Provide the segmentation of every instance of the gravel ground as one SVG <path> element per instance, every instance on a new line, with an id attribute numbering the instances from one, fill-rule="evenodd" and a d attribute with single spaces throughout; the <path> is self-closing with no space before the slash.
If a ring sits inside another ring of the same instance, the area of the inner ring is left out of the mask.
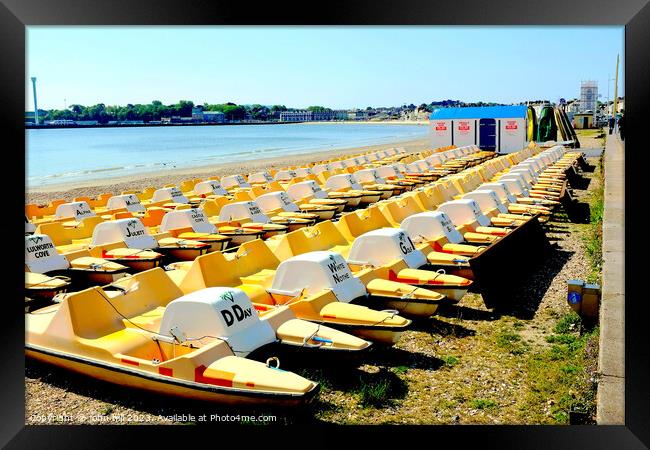
<path id="1" fill-rule="evenodd" d="M 527 423 L 551 423 L 550 408 L 557 399 L 549 399 L 548 403 L 522 406 L 528 388 L 523 356 L 499 350 L 495 344 L 504 333 L 514 330 L 522 337 L 521 345 L 531 347 L 548 346 L 544 338 L 550 333 L 558 318 L 569 311 L 566 301 L 566 280 L 586 278 L 589 268 L 580 235 L 586 224 L 571 223 L 562 215 L 547 224 L 547 235 L 555 247 L 554 253 L 525 282 L 511 310 L 498 313 L 485 308 L 479 294 L 469 294 L 457 305 L 446 308 L 430 319 L 416 321 L 412 330 L 407 331 L 394 348 L 375 348 L 360 361 L 342 364 L 322 361 L 283 360 L 283 368 L 297 371 L 322 383 L 322 392 L 318 400 L 305 411 L 266 411 L 225 408 L 209 404 L 178 400 L 129 390 L 29 361 L 26 365 L 26 424 L 53 423 L 120 424 L 129 423 L 183 423 L 201 421 L 201 415 L 206 415 L 205 421 L 227 420 L 243 421 L 239 414 L 255 415 L 270 414 L 273 418 L 263 417 L 264 423 L 289 423 L 316 422 L 369 424 L 390 423 L 435 424 L 473 423 L 480 424 Z M 364 387 L 374 376 L 386 380 L 388 400 L 377 407 L 363 403 Z M 587 192 L 575 190 L 574 194 L 583 202 Z M 596 164 L 597 158 L 590 158 L 590 164 Z M 592 181 L 588 190 L 596 188 Z"/>

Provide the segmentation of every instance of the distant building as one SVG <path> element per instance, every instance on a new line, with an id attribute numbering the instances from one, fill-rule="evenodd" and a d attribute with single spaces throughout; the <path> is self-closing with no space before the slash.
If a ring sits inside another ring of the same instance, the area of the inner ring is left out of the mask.
<path id="1" fill-rule="evenodd" d="M 482 149 L 499 153 L 510 153 L 520 150 L 526 146 L 528 130 L 528 109 L 533 106 L 518 105 L 514 106 L 459 107 L 451 108 L 435 108 L 429 117 L 431 142 L 432 149 L 452 145 L 458 146 L 477 145 Z"/>
<path id="2" fill-rule="evenodd" d="M 567 102 L 566 108 L 566 112 L 569 113 L 576 113 L 580 111 L 580 105 L 579 100 L 575 99 Z"/>
<path id="3" fill-rule="evenodd" d="M 576 129 L 585 129 L 594 127 L 594 116 L 593 112 L 583 112 L 581 113 L 577 113 L 573 115 L 573 127 Z"/>
<path id="4" fill-rule="evenodd" d="M 597 110 L 598 85 L 596 81 L 590 81 L 582 81 L 581 85 L 580 108 L 580 113 L 585 112 L 588 110 L 593 112 Z"/>
<path id="5" fill-rule="evenodd" d="M 221 123 L 225 122 L 225 115 L 223 112 L 217 111 L 204 111 L 203 114 L 203 119 L 205 122 L 214 123 Z"/>
<path id="6" fill-rule="evenodd" d="M 99 122 L 96 120 L 80 120 L 82 121 L 77 121 L 75 122 L 77 125 L 86 126 L 98 125 Z"/>
<path id="7" fill-rule="evenodd" d="M 619 115 L 625 108 L 625 98 L 623 97 L 619 97 L 617 101 L 617 111 L 616 111 Z M 611 101 L 607 109 L 608 110 L 608 114 L 613 115 L 613 110 L 614 106 L 613 105 L 613 101 Z"/>
<path id="8" fill-rule="evenodd" d="M 289 122 L 325 121 L 339 120 L 343 120 L 346 118 L 347 112 L 340 110 L 327 110 L 319 111 L 297 110 L 295 111 L 281 111 L 279 117 L 280 121 Z"/>
<path id="9" fill-rule="evenodd" d="M 332 110 L 331 112 L 330 110 L 331 118 L 330 120 L 346 120 L 348 116 L 347 111 L 345 110 Z"/>
<path id="10" fill-rule="evenodd" d="M 35 113 L 32 111 L 27 111 L 26 110 L 24 119 L 26 125 L 34 125 L 35 123 Z"/>
<path id="11" fill-rule="evenodd" d="M 174 116 L 170 117 L 161 117 L 161 122 L 162 124 L 166 124 L 181 123 L 181 117 L 179 116 Z"/>
<path id="12" fill-rule="evenodd" d="M 368 112 L 363 110 L 351 110 L 353 111 L 348 111 L 348 119 L 351 120 L 368 120 L 369 116 Z"/>
<path id="13" fill-rule="evenodd" d="M 313 111 L 301 110 L 296 111 L 282 111 L 280 114 L 280 121 L 285 122 L 303 122 L 315 120 L 313 118 Z"/>
<path id="14" fill-rule="evenodd" d="M 52 120 L 46 123 L 49 125 L 64 126 L 76 125 L 74 120 L 66 119 L 59 119 L 55 120 Z"/>
<path id="15" fill-rule="evenodd" d="M 200 107 L 193 107 L 192 110 L 192 119 L 196 120 L 197 121 L 202 121 L 203 119 L 203 108 L 199 106 Z"/>
<path id="16" fill-rule="evenodd" d="M 192 108 L 192 115 L 191 117 L 192 121 L 199 123 L 221 123 L 225 122 L 225 113 L 218 111 L 204 111 L 201 106 Z"/>

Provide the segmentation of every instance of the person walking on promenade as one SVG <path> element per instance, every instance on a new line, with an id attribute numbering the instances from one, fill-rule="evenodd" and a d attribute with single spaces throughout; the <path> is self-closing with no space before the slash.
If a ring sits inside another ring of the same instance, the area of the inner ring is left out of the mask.
<path id="1" fill-rule="evenodd" d="M 615 120 L 613 116 L 609 118 L 608 123 L 608 129 L 609 127 L 608 133 L 611 135 L 613 132 L 615 125 Z"/>
<path id="2" fill-rule="evenodd" d="M 620 134 L 621 140 L 622 141 L 624 141 L 625 137 L 624 116 L 625 118 L 624 111 L 623 114 L 619 119 L 618 122 L 618 129 Z"/>

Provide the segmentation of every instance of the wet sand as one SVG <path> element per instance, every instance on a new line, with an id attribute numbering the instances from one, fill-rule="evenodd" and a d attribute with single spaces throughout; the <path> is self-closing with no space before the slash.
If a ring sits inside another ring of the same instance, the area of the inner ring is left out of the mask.
<path id="1" fill-rule="evenodd" d="M 403 147 L 408 152 L 415 152 L 424 150 L 430 147 L 428 138 L 406 141 L 397 141 L 392 143 L 333 150 L 319 151 L 295 156 L 287 155 L 256 160 L 225 163 L 196 168 L 169 169 L 147 174 L 121 177 L 114 177 L 36 187 L 32 188 L 26 185 L 26 203 L 46 204 L 55 199 L 64 199 L 72 201 L 74 197 L 83 196 L 94 197 L 103 193 L 109 193 L 117 195 L 127 190 L 140 190 L 152 186 L 158 188 L 168 184 L 173 184 L 177 185 L 182 181 L 189 178 L 203 178 L 241 173 L 245 174 L 270 169 L 278 169 L 293 165 L 299 165 L 356 153 L 374 151 L 394 147 Z"/>

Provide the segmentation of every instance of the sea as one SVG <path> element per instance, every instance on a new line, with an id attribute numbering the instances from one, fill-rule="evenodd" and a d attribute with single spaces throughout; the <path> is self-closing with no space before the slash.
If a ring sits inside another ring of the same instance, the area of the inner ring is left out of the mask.
<path id="1" fill-rule="evenodd" d="M 428 129 L 425 125 L 397 124 L 370 124 L 302 123 L 298 124 L 143 127 L 115 128 L 26 129 L 26 184 L 30 188 L 64 183 L 143 174 L 169 169 L 198 167 L 217 164 L 354 147 L 372 145 L 417 139 L 427 137 Z"/>

